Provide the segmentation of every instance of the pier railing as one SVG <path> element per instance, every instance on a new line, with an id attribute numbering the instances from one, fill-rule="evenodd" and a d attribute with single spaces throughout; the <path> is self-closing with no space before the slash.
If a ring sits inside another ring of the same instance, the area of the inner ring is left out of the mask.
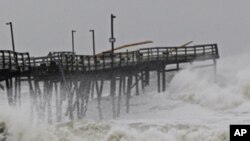
<path id="1" fill-rule="evenodd" d="M 34 68 L 38 67 L 45 68 L 52 65 L 59 66 L 66 72 L 82 71 L 80 72 L 114 69 L 118 68 L 135 66 L 140 65 L 150 65 L 150 63 L 161 62 L 168 64 L 175 63 L 180 63 L 189 62 L 195 60 L 199 60 L 214 59 L 219 57 L 218 49 L 216 44 L 205 44 L 207 45 L 202 45 L 183 47 L 161 47 L 145 48 L 134 51 L 128 52 L 121 52 L 112 54 L 110 53 L 104 53 L 101 55 L 96 56 L 90 55 L 78 55 L 70 53 L 61 52 L 53 53 L 47 56 L 31 58 L 31 67 Z"/>
<path id="2" fill-rule="evenodd" d="M 60 66 L 60 68 L 67 72 L 76 72 L 74 71 L 86 72 L 102 70 L 114 69 L 142 65 L 149 65 L 156 62 L 162 62 L 166 64 L 177 63 L 181 63 L 190 62 L 194 60 L 202 60 L 218 58 L 219 56 L 217 44 L 206 44 L 204 45 L 200 45 L 184 47 L 161 47 L 143 48 L 135 51 L 127 52 L 121 52 L 112 54 L 110 53 L 104 53 L 100 55 L 96 56 L 90 55 L 77 55 L 70 52 L 53 52 L 49 53 L 49 55 L 41 57 L 36 57 L 30 58 L 29 53 L 19 53 L 7 50 L 0 51 L 0 70 L 18 71 L 21 72 L 29 71 L 32 69 L 43 69 L 47 70 L 52 67 Z"/>
<path id="3" fill-rule="evenodd" d="M 199 60 L 207 59 L 218 58 L 219 56 L 217 44 L 207 44 L 203 45 L 200 45 L 184 47 L 160 47 L 148 48 L 144 48 L 139 50 L 141 56 L 140 59 L 145 62 L 146 61 L 165 61 L 168 63 L 174 62 L 172 63 L 179 62 L 188 62 L 194 60 L 194 59 Z"/>
<path id="4" fill-rule="evenodd" d="M 14 72 L 15 71 L 22 72 L 29 71 L 30 69 L 30 61 L 29 53 L 19 53 L 7 50 L 1 50 L 0 53 L 0 70 L 6 70 Z"/>

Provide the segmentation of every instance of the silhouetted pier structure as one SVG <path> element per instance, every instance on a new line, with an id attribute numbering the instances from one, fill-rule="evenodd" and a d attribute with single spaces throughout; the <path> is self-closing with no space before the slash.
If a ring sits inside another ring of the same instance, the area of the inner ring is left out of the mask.
<path id="1" fill-rule="evenodd" d="M 110 85 L 110 95 L 112 99 L 113 118 L 118 117 L 121 111 L 121 97 L 126 97 L 126 112 L 129 112 L 129 100 L 132 94 L 131 92 L 134 87 L 135 95 L 139 95 L 139 90 L 144 88 L 150 84 L 150 72 L 157 71 L 157 92 L 166 91 L 166 72 L 173 71 L 178 71 L 180 68 L 180 64 L 196 61 L 212 60 L 216 69 L 216 60 L 219 56 L 217 44 L 206 44 L 204 45 L 199 45 L 183 47 L 160 47 L 144 48 L 134 51 L 121 52 L 113 54 L 109 52 L 94 56 L 88 55 L 78 55 L 71 52 L 51 52 L 47 55 L 42 57 L 30 57 L 28 53 L 20 53 L 9 51 L 0 51 L 0 81 L 5 81 L 9 105 L 14 105 L 21 104 L 21 82 L 28 82 L 30 91 L 31 109 L 37 116 L 52 123 L 52 113 L 56 111 L 56 121 L 61 121 L 64 113 L 71 119 L 80 119 L 85 116 L 89 99 L 94 97 L 97 98 L 97 103 L 100 119 L 103 119 L 101 101 L 105 81 Z M 175 68 L 165 69 L 169 65 L 175 65 Z M 53 103 L 55 108 L 53 111 Z M 67 107 L 65 111 L 63 107 Z M 118 99 L 117 103 L 114 101 Z"/>

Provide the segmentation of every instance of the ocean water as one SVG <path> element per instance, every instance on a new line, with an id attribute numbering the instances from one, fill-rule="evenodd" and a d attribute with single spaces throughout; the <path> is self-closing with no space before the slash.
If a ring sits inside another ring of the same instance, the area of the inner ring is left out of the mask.
<path id="1" fill-rule="evenodd" d="M 130 103 L 131 112 L 127 114 L 123 109 L 120 117 L 114 120 L 109 110 L 105 111 L 104 120 L 98 120 L 98 116 L 95 99 L 90 102 L 86 118 L 78 121 L 66 121 L 62 123 L 46 124 L 48 123 L 32 123 L 29 114 L 29 105 L 17 108 L 11 108 L 4 104 L 0 104 L 0 127 L 4 125 L 7 129 L 5 133 L 0 134 L 0 140 L 7 136 L 6 141 L 202 141 L 229 141 L 229 124 L 250 124 L 250 63 L 248 55 L 242 55 L 223 58 L 218 61 L 218 66 L 216 75 L 214 75 L 212 68 L 193 69 L 191 66 L 184 70 L 177 72 L 167 87 L 167 91 L 159 94 L 150 90 L 153 88 L 147 88 L 144 93 L 139 96 L 132 96 Z M 109 108 L 110 99 L 106 98 L 103 102 L 103 106 Z M 123 108 L 126 102 L 122 101 Z"/>

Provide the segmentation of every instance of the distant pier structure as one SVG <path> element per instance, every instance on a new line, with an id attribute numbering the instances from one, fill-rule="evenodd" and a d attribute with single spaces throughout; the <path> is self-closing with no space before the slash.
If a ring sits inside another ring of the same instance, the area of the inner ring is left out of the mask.
<path id="1" fill-rule="evenodd" d="M 103 119 L 102 105 L 102 101 L 104 85 L 109 85 L 110 91 L 109 95 L 111 99 L 113 118 L 119 117 L 121 110 L 121 98 L 125 99 L 125 106 L 126 112 L 129 112 L 130 99 L 133 94 L 139 95 L 141 90 L 150 85 L 151 79 L 150 72 L 157 72 L 157 80 L 156 91 L 161 92 L 166 90 L 166 73 L 172 71 L 178 71 L 180 69 L 180 64 L 191 63 L 194 61 L 200 61 L 211 60 L 216 70 L 216 61 L 219 57 L 217 44 L 205 44 L 199 45 L 180 47 L 160 47 L 142 48 L 135 51 L 114 53 L 108 52 L 96 55 L 80 55 L 70 52 L 51 52 L 47 55 L 42 57 L 30 57 L 29 53 L 22 53 L 4 50 L 0 50 L 0 81 L 5 85 L 1 87 L 7 91 L 8 104 L 12 106 L 17 106 L 22 104 L 22 91 L 23 83 L 29 86 L 29 94 L 32 114 L 40 118 L 49 122 L 55 121 L 60 122 L 65 115 L 70 119 L 80 119 L 85 118 L 89 99 L 93 98 L 97 99 L 97 106 L 100 119 Z M 174 68 L 166 69 L 168 65 L 175 66 Z M 136 93 L 131 93 L 133 89 Z M 56 117 L 51 117 L 55 113 Z"/>

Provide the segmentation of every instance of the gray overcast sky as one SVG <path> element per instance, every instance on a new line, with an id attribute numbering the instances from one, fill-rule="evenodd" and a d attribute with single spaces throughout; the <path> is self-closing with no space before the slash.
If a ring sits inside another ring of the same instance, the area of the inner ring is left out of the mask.
<path id="1" fill-rule="evenodd" d="M 16 45 L 16 51 L 29 51 L 32 55 L 39 56 L 46 55 L 48 51 L 65 50 L 71 50 L 71 29 L 77 30 L 75 41 L 76 51 L 81 54 L 92 54 L 92 49 L 91 36 L 89 29 L 96 29 L 96 44 L 97 52 L 111 48 L 108 39 L 110 36 L 110 14 L 113 13 L 118 17 L 115 20 L 115 35 L 117 39 L 116 46 L 146 40 L 152 40 L 155 42 L 147 46 L 163 46 L 180 45 L 186 42 L 193 40 L 194 44 L 205 43 L 218 43 L 222 55 L 229 55 L 237 51 L 246 51 L 250 43 L 250 0 L 122 0 L 29 0 L 0 0 L 0 37 L 1 49 L 11 49 L 11 41 L 9 28 L 5 23 L 11 21 L 13 22 Z"/>

